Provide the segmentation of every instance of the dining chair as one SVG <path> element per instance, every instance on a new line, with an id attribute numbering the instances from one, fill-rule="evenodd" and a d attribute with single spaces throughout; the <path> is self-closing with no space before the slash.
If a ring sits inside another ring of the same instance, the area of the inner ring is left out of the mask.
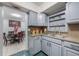
<path id="1" fill-rule="evenodd" d="M 24 33 L 23 32 L 19 32 L 18 35 L 18 39 L 19 37 L 20 42 L 23 41 L 24 37 Z"/>
<path id="2" fill-rule="evenodd" d="M 12 40 L 7 38 L 6 33 L 3 33 L 4 44 L 7 45 L 8 42 L 10 42 L 10 44 Z"/>

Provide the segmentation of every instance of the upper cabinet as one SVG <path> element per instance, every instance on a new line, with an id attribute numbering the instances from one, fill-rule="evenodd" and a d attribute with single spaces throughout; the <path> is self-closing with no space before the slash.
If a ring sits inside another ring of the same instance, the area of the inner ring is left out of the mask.
<path id="1" fill-rule="evenodd" d="M 47 18 L 46 14 L 42 13 L 38 13 L 31 11 L 29 13 L 29 26 L 47 26 Z"/>
<path id="2" fill-rule="evenodd" d="M 67 32 L 67 24 L 65 16 L 65 10 L 58 12 L 50 16 L 49 17 L 48 30 L 49 31 L 64 32 Z"/>
<path id="3" fill-rule="evenodd" d="M 29 14 L 29 26 L 35 25 L 33 26 L 37 25 L 37 13 L 32 11 L 30 11 Z"/>
<path id="4" fill-rule="evenodd" d="M 43 13 L 38 13 L 38 26 L 47 26 L 47 21 L 48 23 L 47 16 L 47 15 Z"/>
<path id="5" fill-rule="evenodd" d="M 68 23 L 77 23 L 78 22 L 79 24 L 79 12 L 78 14 L 79 10 L 79 3 L 77 2 L 70 2 L 66 4 L 66 18 Z"/>

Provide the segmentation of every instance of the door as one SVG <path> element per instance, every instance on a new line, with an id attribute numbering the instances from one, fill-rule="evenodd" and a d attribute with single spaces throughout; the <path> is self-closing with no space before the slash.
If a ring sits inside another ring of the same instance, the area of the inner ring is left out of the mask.
<path id="1" fill-rule="evenodd" d="M 52 43 L 51 47 L 52 45 L 51 56 L 61 56 L 61 46 L 57 44 L 53 43 Z"/>
<path id="2" fill-rule="evenodd" d="M 40 37 L 36 37 L 36 39 L 34 41 L 34 54 L 38 53 L 41 49 L 41 42 Z"/>
<path id="3" fill-rule="evenodd" d="M 79 56 L 79 52 L 68 48 L 64 48 L 64 56 Z"/>

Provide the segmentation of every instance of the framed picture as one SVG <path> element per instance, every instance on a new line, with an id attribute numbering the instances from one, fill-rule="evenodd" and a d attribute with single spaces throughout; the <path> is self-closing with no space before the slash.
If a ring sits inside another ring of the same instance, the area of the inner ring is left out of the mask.
<path id="1" fill-rule="evenodd" d="M 20 27 L 21 27 L 21 22 L 19 21 L 13 20 L 9 20 L 9 27 L 14 27 L 16 25 Z"/>

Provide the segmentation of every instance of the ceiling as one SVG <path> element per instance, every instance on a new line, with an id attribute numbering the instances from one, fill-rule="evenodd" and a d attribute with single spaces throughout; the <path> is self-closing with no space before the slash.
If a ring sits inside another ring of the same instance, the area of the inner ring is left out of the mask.
<path id="1" fill-rule="evenodd" d="M 60 2 L 56 4 L 55 4 L 44 11 L 43 12 L 49 15 L 50 15 L 54 14 L 58 12 L 66 9 L 66 2 Z"/>
<path id="2" fill-rule="evenodd" d="M 16 2 L 12 3 L 14 2 L 10 3 L 5 3 L 7 2 L 3 3 L 3 4 L 7 4 L 5 5 L 16 8 L 26 12 L 29 12 L 31 10 L 37 12 L 43 12 L 49 15 L 51 15 L 55 13 L 64 9 L 65 9 L 65 7 L 66 3 L 64 2 L 26 2 L 28 3 L 24 2 Z"/>
<path id="3" fill-rule="evenodd" d="M 33 2 L 35 5 L 40 6 L 46 2 Z"/>

